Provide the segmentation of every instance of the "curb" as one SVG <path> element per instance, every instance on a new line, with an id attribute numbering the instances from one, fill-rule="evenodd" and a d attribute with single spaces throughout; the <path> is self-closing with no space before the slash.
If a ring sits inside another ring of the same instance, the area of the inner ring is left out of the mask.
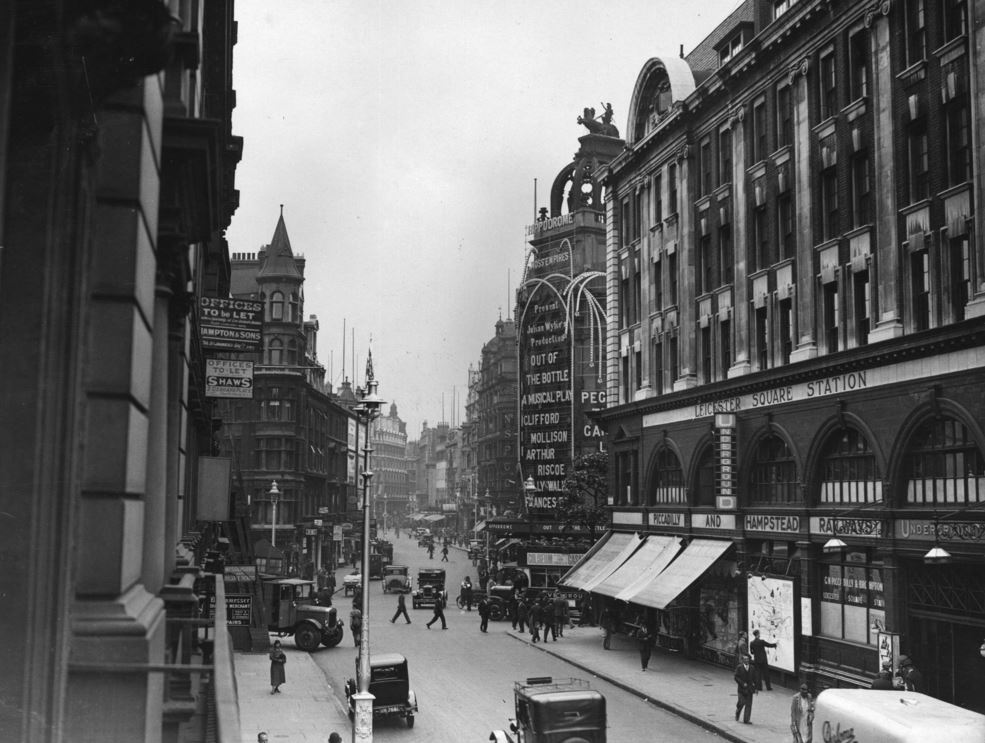
<path id="1" fill-rule="evenodd" d="M 607 682 L 639 698 L 648 703 L 665 710 L 700 727 L 716 734 L 732 743 L 749 743 L 748 739 L 735 735 L 734 733 L 669 702 L 650 697 L 622 681 L 558 654 L 548 649 L 544 645 L 538 646 L 513 633 L 508 632 L 509 636 L 515 640 L 548 654 L 558 659 Z"/>

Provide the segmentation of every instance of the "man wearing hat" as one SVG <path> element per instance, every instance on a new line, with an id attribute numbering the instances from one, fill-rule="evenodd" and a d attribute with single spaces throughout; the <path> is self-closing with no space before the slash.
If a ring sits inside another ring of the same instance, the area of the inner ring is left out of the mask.
<path id="1" fill-rule="evenodd" d="M 874 690 L 894 690 L 894 686 L 892 678 L 891 668 L 887 663 L 872 682 L 870 688 Z"/>
<path id="2" fill-rule="evenodd" d="M 755 685 L 755 674 L 750 665 L 750 657 L 744 653 L 740 658 L 740 663 L 733 674 L 737 685 L 737 701 L 734 720 L 739 721 L 740 714 L 744 709 L 743 723 L 750 724 L 751 710 Z"/>
<path id="3" fill-rule="evenodd" d="M 922 674 L 913 664 L 912 660 L 907 655 L 901 655 L 899 659 L 898 672 L 904 683 L 904 688 L 908 691 L 921 692 L 923 689 L 923 679 Z"/>
<path id="4" fill-rule="evenodd" d="M 766 648 L 776 648 L 776 643 L 771 643 L 760 638 L 760 630 L 757 629 L 753 631 L 754 638 L 749 644 L 749 648 L 752 655 L 753 663 L 755 674 L 755 685 L 757 691 L 762 691 L 764 682 L 768 691 L 772 691 Z"/>

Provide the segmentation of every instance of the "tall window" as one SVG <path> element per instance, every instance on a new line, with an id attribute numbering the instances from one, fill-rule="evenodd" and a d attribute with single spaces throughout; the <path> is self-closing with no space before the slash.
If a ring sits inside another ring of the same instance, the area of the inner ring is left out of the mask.
<path id="1" fill-rule="evenodd" d="M 644 202 L 645 194 L 643 190 L 639 189 L 635 195 L 634 204 L 633 227 L 633 234 L 632 236 L 634 241 L 639 240 L 643 232 L 644 211 Z"/>
<path id="2" fill-rule="evenodd" d="M 970 252 L 969 241 L 967 236 L 948 239 L 950 265 L 951 285 L 950 297 L 954 321 L 962 321 L 965 317 L 965 307 L 970 297 L 971 277 Z"/>
<path id="3" fill-rule="evenodd" d="M 910 203 L 914 203 L 929 197 L 929 167 L 928 140 L 925 121 L 919 120 L 910 125 L 907 130 L 908 174 Z"/>
<path id="4" fill-rule="evenodd" d="M 717 470 L 714 447 L 706 446 L 701 453 L 697 470 L 697 481 L 694 489 L 696 494 L 696 506 L 715 507 Z"/>
<path id="5" fill-rule="evenodd" d="M 281 340 L 277 338 L 274 338 L 270 340 L 268 347 L 268 363 L 271 365 L 279 365 L 283 364 L 283 345 Z"/>
<path id="6" fill-rule="evenodd" d="M 821 569 L 820 634 L 827 637 L 862 644 L 876 645 L 878 637 L 876 627 L 885 626 L 885 597 L 881 563 L 874 561 L 867 550 L 861 549 L 825 559 Z"/>
<path id="7" fill-rule="evenodd" d="M 777 116 L 777 134 L 779 147 L 788 146 L 793 145 L 794 131 L 792 93 L 791 86 L 785 85 L 778 88 L 776 94 Z"/>
<path id="8" fill-rule="evenodd" d="M 850 68 L 849 91 L 851 100 L 857 100 L 868 95 L 869 75 L 871 48 L 868 31 L 862 30 L 849 37 L 849 62 Z"/>
<path id="9" fill-rule="evenodd" d="M 677 457 L 671 449 L 664 447 L 657 453 L 653 479 L 653 483 L 646 505 L 671 504 L 682 504 L 686 502 L 683 471 Z"/>
<path id="10" fill-rule="evenodd" d="M 947 159 L 947 182 L 949 186 L 955 186 L 970 180 L 971 167 L 970 124 L 966 97 L 962 95 L 949 103 L 944 109 Z"/>
<path id="11" fill-rule="evenodd" d="M 732 134 L 731 129 L 726 128 L 719 131 L 718 146 L 718 182 L 720 185 L 732 182 Z"/>
<path id="12" fill-rule="evenodd" d="M 652 264 L 652 269 L 651 273 L 652 281 L 653 310 L 660 311 L 663 307 L 663 260 L 658 260 Z"/>
<path id="13" fill-rule="evenodd" d="M 837 167 L 828 167 L 820 173 L 821 187 L 821 222 L 822 232 L 821 236 L 824 241 L 832 239 L 838 235 L 839 216 Z"/>
<path id="14" fill-rule="evenodd" d="M 878 471 L 874 454 L 865 436 L 853 428 L 842 428 L 831 435 L 825 442 L 821 457 L 820 487 L 819 498 L 820 504 L 835 504 L 846 505 L 882 501 L 882 482 Z"/>
<path id="15" fill-rule="evenodd" d="M 759 370 L 764 370 L 769 368 L 770 351 L 769 342 L 769 332 L 768 313 L 767 308 L 764 306 L 755 309 L 755 334 L 756 350 Z"/>
<path id="16" fill-rule="evenodd" d="M 732 341 L 731 320 L 722 320 L 720 324 L 720 352 L 719 356 L 720 368 L 720 379 L 727 379 L 728 375 L 728 371 L 732 363 Z"/>
<path id="17" fill-rule="evenodd" d="M 765 206 L 754 209 L 753 214 L 753 253 L 756 270 L 761 270 L 771 265 L 772 261 L 770 246 L 770 237 L 768 223 L 768 214 Z"/>
<path id="18" fill-rule="evenodd" d="M 719 226 L 718 235 L 720 278 L 719 285 L 726 285 L 734 283 L 734 253 L 732 241 L 732 233 L 730 224 L 724 224 Z"/>
<path id="19" fill-rule="evenodd" d="M 623 328 L 628 328 L 632 323 L 631 290 L 629 271 L 629 261 L 624 259 L 621 263 L 620 269 L 621 273 L 621 279 L 619 289 L 619 299 L 621 314 Z"/>
<path id="20" fill-rule="evenodd" d="M 769 433 L 756 447 L 753 464 L 750 470 L 750 485 L 749 492 L 752 503 L 759 505 L 789 504 L 801 501 L 800 489 L 798 481 L 796 463 L 792 453 L 783 439 L 775 433 Z"/>
<path id="21" fill-rule="evenodd" d="M 641 389 L 643 386 L 643 376 L 642 353 L 639 349 L 633 352 L 633 361 L 635 369 L 634 371 L 635 389 Z"/>
<path id="22" fill-rule="evenodd" d="M 907 66 L 912 65 L 926 58 L 927 42 L 925 0 L 905 0 L 905 11 L 904 18 L 906 38 L 905 48 Z"/>
<path id="23" fill-rule="evenodd" d="M 630 358 L 628 353 L 622 357 L 622 372 L 621 376 L 622 384 L 623 403 L 629 402 L 633 399 L 632 390 L 632 383 L 630 363 Z"/>
<path id="24" fill-rule="evenodd" d="M 960 506 L 985 502 L 985 458 L 964 424 L 952 417 L 931 418 L 914 433 L 903 460 L 904 464 L 903 480 L 906 484 L 906 504 L 918 506 Z"/>
<path id="25" fill-rule="evenodd" d="M 678 263 L 676 252 L 668 256 L 668 276 L 670 299 L 671 306 L 677 306 L 679 301 Z"/>
<path id="26" fill-rule="evenodd" d="M 622 236 L 622 243 L 623 247 L 628 247 L 631 243 L 633 239 L 632 234 L 633 225 L 631 211 L 631 203 L 629 199 L 622 199 L 620 213 L 621 215 L 620 224 Z"/>
<path id="27" fill-rule="evenodd" d="M 753 104 L 752 131 L 752 139 L 753 161 L 756 162 L 763 160 L 767 156 L 768 152 L 767 110 L 765 100 L 760 100 Z"/>
<path id="28" fill-rule="evenodd" d="M 284 313 L 284 296 L 280 291 L 276 291 L 271 294 L 270 307 L 270 316 L 272 320 L 279 321 L 283 319 Z"/>
<path id="29" fill-rule="evenodd" d="M 711 291 L 714 287 L 714 262 L 712 254 L 712 242 L 710 234 L 704 234 L 699 239 L 699 244 L 698 257 L 700 262 L 699 275 L 699 293 L 706 293 Z"/>
<path id="30" fill-rule="evenodd" d="M 297 293 L 292 292 L 290 296 L 289 305 L 289 315 L 287 320 L 291 322 L 298 322 L 300 319 L 300 306 L 299 297 Z"/>
<path id="31" fill-rule="evenodd" d="M 679 373 L 678 340 L 676 333 L 669 339 L 669 368 L 671 385 L 677 380 Z"/>
<path id="32" fill-rule="evenodd" d="M 821 118 L 825 119 L 833 116 L 838 112 L 837 93 L 837 74 L 834 51 L 821 57 L 819 74 L 821 113 Z"/>
<path id="33" fill-rule="evenodd" d="M 668 168 L 668 185 L 669 189 L 668 200 L 668 206 L 671 214 L 677 214 L 679 210 L 677 171 L 677 164 L 671 164 Z"/>
<path id="34" fill-rule="evenodd" d="M 662 183 L 662 174 L 658 172 L 653 179 L 654 205 L 654 216 L 655 224 L 660 222 L 664 219 L 663 208 Z"/>
<path id="35" fill-rule="evenodd" d="M 911 286 L 913 321 L 913 327 L 915 331 L 921 331 L 930 328 L 931 312 L 930 258 L 927 250 L 918 250 L 910 255 L 911 277 Z"/>
<path id="36" fill-rule="evenodd" d="M 639 323 L 641 318 L 642 296 L 642 279 L 640 261 L 638 256 L 632 260 L 633 268 L 633 283 L 632 312 L 631 321 L 634 325 Z"/>
<path id="37" fill-rule="evenodd" d="M 705 383 L 709 383 L 714 381 L 713 376 L 712 338 L 711 325 L 709 324 L 704 327 L 700 328 L 700 345 L 702 372 L 702 378 Z"/>
<path id="38" fill-rule="evenodd" d="M 833 353 L 839 351 L 840 325 L 839 296 L 837 280 L 823 285 L 822 300 L 822 311 L 824 336 L 827 353 Z"/>
<path id="39" fill-rule="evenodd" d="M 699 149 L 699 160 L 700 176 L 698 184 L 698 195 L 702 196 L 710 193 L 712 189 L 712 169 L 713 165 L 712 161 L 711 144 L 710 139 L 705 138 L 700 142 Z"/>
<path id="40" fill-rule="evenodd" d="M 651 386 L 656 394 L 662 394 L 664 391 L 664 375 L 663 352 L 663 343 L 656 340 L 652 344 L 651 375 Z"/>
<path id="41" fill-rule="evenodd" d="M 780 324 L 779 335 L 779 343 L 781 362 L 784 365 L 789 364 L 793 347 L 793 307 L 792 300 L 788 298 L 779 301 L 779 320 Z"/>
<path id="42" fill-rule="evenodd" d="M 967 0 L 941 0 L 939 5 L 942 17 L 942 29 L 945 43 L 967 33 Z"/>
<path id="43" fill-rule="evenodd" d="M 869 161 L 866 152 L 861 152 L 852 157 L 851 164 L 852 210 L 853 226 L 858 227 L 871 223 L 872 219 L 871 210 L 871 203 L 872 199 L 869 172 Z"/>
<path id="44" fill-rule="evenodd" d="M 856 343 L 859 347 L 867 344 L 870 327 L 871 304 L 869 274 L 867 270 L 853 274 L 853 318 L 855 326 Z"/>

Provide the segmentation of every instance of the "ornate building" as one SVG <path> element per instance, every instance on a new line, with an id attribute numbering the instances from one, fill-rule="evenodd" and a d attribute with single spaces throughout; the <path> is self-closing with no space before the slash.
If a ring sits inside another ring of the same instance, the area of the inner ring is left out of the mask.
<path id="1" fill-rule="evenodd" d="M 229 255 L 224 233 L 239 202 L 234 177 L 244 143 L 232 134 L 232 50 L 237 37 L 232 0 L 185 5 L 179 19 L 161 2 L 78 2 L 19 0 L 0 5 L 0 240 L 3 255 L 0 285 L 0 372 L 3 464 L 0 468 L 4 562 L 0 592 L 4 596 L 5 672 L 0 683 L 0 730 L 16 741 L 132 740 L 153 742 L 200 739 L 202 712 L 212 688 L 194 668 L 232 670 L 223 645 L 214 666 L 202 667 L 188 622 L 198 613 L 195 587 L 203 538 L 215 538 L 200 510 L 210 494 L 200 481 L 200 466 L 212 449 L 212 403 L 207 399 L 199 307 L 229 292 Z"/>
<path id="2" fill-rule="evenodd" d="M 407 440 L 406 423 L 399 417 L 396 404 L 392 402 L 388 415 L 374 419 L 370 425 L 370 442 L 373 452 L 370 457 L 370 470 L 374 473 L 372 483 L 375 492 L 374 505 L 377 521 L 382 522 L 385 513 L 390 524 L 392 520 L 388 517 L 405 515 L 411 502 L 406 459 Z"/>
<path id="3" fill-rule="evenodd" d="M 687 548 L 651 585 L 634 592 L 614 578 L 608 598 L 628 600 L 629 614 L 658 626 L 660 641 L 712 661 L 730 664 L 737 632 L 757 627 L 781 644 L 770 662 L 786 680 L 807 676 L 818 686 L 863 686 L 902 650 L 922 669 L 929 694 L 981 710 L 985 667 L 977 657 L 985 621 L 985 535 L 981 527 L 985 504 L 985 252 L 978 223 L 983 212 L 982 137 L 985 132 L 981 2 L 906 0 L 867 3 L 747 0 L 688 56 L 653 57 L 642 67 L 633 92 L 624 152 L 607 167 L 608 409 L 603 415 L 611 445 L 614 538 L 629 544 L 637 531 L 654 547 Z M 628 579 L 655 561 L 659 549 L 651 549 L 623 574 Z"/>

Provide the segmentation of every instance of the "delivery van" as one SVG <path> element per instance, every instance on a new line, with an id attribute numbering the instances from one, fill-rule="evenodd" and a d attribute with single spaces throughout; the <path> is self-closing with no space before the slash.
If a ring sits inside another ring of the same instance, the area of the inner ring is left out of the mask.
<path id="1" fill-rule="evenodd" d="M 946 743 L 983 743 L 985 739 L 985 716 L 920 693 L 894 690 L 842 689 L 828 689 L 821 692 L 816 699 L 813 723 L 813 740 L 818 741 L 851 741 L 859 743 L 926 743 L 931 740 Z"/>

